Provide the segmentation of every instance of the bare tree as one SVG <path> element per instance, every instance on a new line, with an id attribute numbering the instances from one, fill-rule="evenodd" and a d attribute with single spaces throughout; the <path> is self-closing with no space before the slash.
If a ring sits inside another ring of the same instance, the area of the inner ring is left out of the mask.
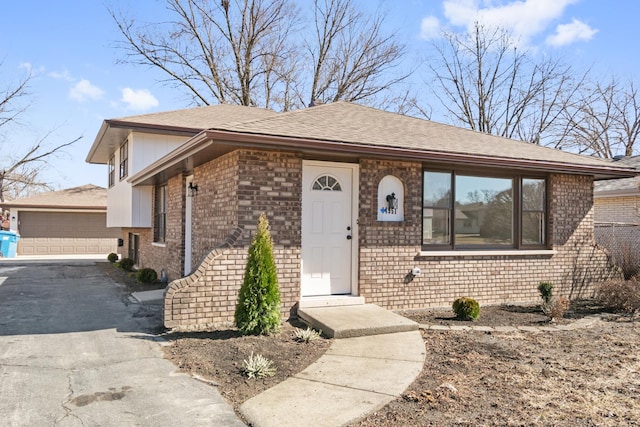
<path id="1" fill-rule="evenodd" d="M 165 0 L 174 20 L 164 24 L 139 25 L 136 21 L 109 10 L 124 38 L 119 44 L 128 53 L 123 60 L 161 70 L 168 78 L 168 82 L 186 91 L 196 105 L 227 103 L 258 106 L 285 111 L 299 108 L 314 100 L 329 102 L 340 100 L 371 102 L 378 95 L 406 79 L 408 72 L 390 73 L 398 68 L 404 53 L 404 46 L 395 41 L 394 36 L 383 34 L 383 16 L 368 17 L 353 6 L 353 0 L 314 0 L 313 21 L 302 23 L 302 16 L 291 0 Z"/>
<path id="2" fill-rule="evenodd" d="M 596 82 L 592 83 L 583 90 L 583 95 L 578 102 L 565 110 L 565 146 L 572 150 L 602 158 L 612 158 L 617 155 L 630 156 L 634 154 L 635 144 L 640 134 L 640 95 L 633 81 L 622 83 L 613 77 L 606 83 Z"/>
<path id="3" fill-rule="evenodd" d="M 69 142 L 53 147 L 48 147 L 46 143 L 47 135 L 22 152 L 19 145 L 14 143 L 8 149 L 3 149 L 3 154 L 0 158 L 0 202 L 4 202 L 6 197 L 16 198 L 31 194 L 42 190 L 51 188 L 50 184 L 42 180 L 41 173 L 48 165 L 49 161 L 53 156 L 62 153 L 64 149 L 78 141 L 81 137 Z M 28 104 L 21 103 L 22 99 L 28 96 L 28 85 L 31 80 L 31 75 L 28 75 L 15 84 L 7 86 L 5 90 L 0 93 L 0 139 L 5 139 L 5 133 L 9 125 L 17 123 L 18 117 L 28 109 Z"/>
<path id="4" fill-rule="evenodd" d="M 314 64 L 313 77 L 310 90 L 310 101 L 334 102 L 340 100 L 352 102 L 370 100 L 380 92 L 387 91 L 397 84 L 406 80 L 411 72 L 399 72 L 396 76 L 392 76 L 392 71 L 398 68 L 405 53 L 405 46 L 396 41 L 393 35 L 383 33 L 384 16 L 379 14 L 370 18 L 355 8 L 351 0 L 314 0 L 314 38 L 308 41 L 308 50 Z"/>
<path id="5" fill-rule="evenodd" d="M 211 1 L 205 0 L 166 0 L 167 8 L 175 19 L 169 22 L 144 25 L 137 25 L 135 21 L 109 10 L 125 40 L 120 45 L 128 52 L 127 61 L 160 69 L 169 76 L 169 82 L 187 91 L 196 105 L 208 105 L 214 103 L 230 103 L 244 105 L 265 105 L 271 101 L 276 83 L 291 76 L 290 70 L 280 68 L 289 63 L 286 39 L 296 20 L 296 11 L 289 0 L 246 0 L 242 1 L 226 0 Z"/>
<path id="6" fill-rule="evenodd" d="M 291 29 L 295 27 L 297 12 L 289 0 L 246 0 L 242 1 L 166 0 L 167 7 L 175 19 L 165 24 L 137 25 L 135 21 L 110 11 L 125 40 L 120 44 L 127 52 L 127 61 L 160 69 L 167 75 L 169 83 L 186 91 L 196 105 L 208 105 L 218 103 L 229 103 L 249 106 L 254 105 L 269 107 L 275 102 L 285 105 L 291 105 L 290 79 L 296 62 L 291 57 L 288 40 Z"/>
<path id="7" fill-rule="evenodd" d="M 437 84 L 431 89 L 448 116 L 454 123 L 482 132 L 545 145 L 556 146 L 561 142 L 556 138 L 558 121 L 565 107 L 574 100 L 584 78 L 559 60 L 543 58 L 536 63 L 527 51 L 519 49 L 515 39 L 503 29 L 486 27 L 477 22 L 471 34 L 445 34 L 444 43 L 434 43 L 437 57 L 428 63 Z"/>
<path id="8" fill-rule="evenodd" d="M 27 109 L 27 105 L 21 105 L 19 101 L 28 95 L 27 90 L 28 85 L 31 79 L 31 75 L 29 74 L 15 84 L 7 86 L 0 94 L 0 128 L 8 125 L 16 121 L 17 117 Z M 0 68 L 2 67 L 2 63 L 0 63 Z"/>

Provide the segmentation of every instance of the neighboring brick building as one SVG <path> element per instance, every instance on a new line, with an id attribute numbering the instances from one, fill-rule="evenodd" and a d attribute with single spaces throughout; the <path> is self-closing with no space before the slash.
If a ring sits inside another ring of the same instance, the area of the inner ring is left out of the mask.
<path id="1" fill-rule="evenodd" d="M 632 177 L 596 182 L 594 189 L 594 215 L 596 244 L 607 249 L 614 263 L 621 267 L 627 277 L 637 274 L 640 270 L 640 177 Z M 632 156 L 614 160 L 616 165 L 636 168 L 640 168 L 640 156 Z"/>
<path id="2" fill-rule="evenodd" d="M 275 113 L 253 108 L 225 105 L 106 121 L 91 149 L 87 161 L 108 164 L 112 176 L 120 165 L 118 183 L 113 177 L 108 204 L 112 226 L 123 227 L 124 251 L 138 260 L 138 265 L 164 271 L 172 281 L 165 295 L 165 324 L 169 327 L 232 323 L 237 296 L 243 277 L 247 250 L 261 213 L 267 213 L 274 245 L 284 315 L 294 314 L 298 306 L 374 303 L 391 310 L 446 306 L 459 296 L 473 296 L 482 304 L 537 301 L 539 281 L 552 281 L 562 295 L 577 297 L 590 295 L 595 283 L 613 274 L 606 254 L 594 245 L 593 180 L 632 177 L 634 172 L 616 164 L 342 102 L 287 113 Z M 155 139 L 161 148 L 149 155 Z"/>

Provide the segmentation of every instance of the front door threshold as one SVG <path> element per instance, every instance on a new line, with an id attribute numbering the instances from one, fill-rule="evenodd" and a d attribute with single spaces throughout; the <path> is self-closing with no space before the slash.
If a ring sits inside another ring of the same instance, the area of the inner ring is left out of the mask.
<path id="1" fill-rule="evenodd" d="M 327 295 L 325 296 L 318 296 L 302 297 L 299 302 L 299 308 L 334 307 L 356 305 L 361 305 L 365 304 L 365 297 L 349 295 Z"/>

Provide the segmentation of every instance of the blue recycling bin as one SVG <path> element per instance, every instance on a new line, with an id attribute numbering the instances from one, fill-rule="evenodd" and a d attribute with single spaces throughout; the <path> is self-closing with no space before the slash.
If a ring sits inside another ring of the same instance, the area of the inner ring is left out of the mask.
<path id="1" fill-rule="evenodd" d="M 16 257 L 17 245 L 19 237 L 16 233 L 9 231 L 4 231 L 0 230 L 0 252 L 1 256 L 9 258 Z"/>

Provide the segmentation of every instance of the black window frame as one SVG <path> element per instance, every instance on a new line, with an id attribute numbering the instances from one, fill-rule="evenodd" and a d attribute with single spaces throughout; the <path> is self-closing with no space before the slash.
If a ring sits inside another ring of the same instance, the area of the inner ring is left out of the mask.
<path id="1" fill-rule="evenodd" d="M 429 252 L 445 251 L 520 250 L 544 250 L 550 248 L 549 239 L 549 180 L 547 174 L 524 173 L 516 171 L 510 171 L 506 172 L 475 169 L 425 167 L 422 171 L 422 176 L 421 225 L 421 245 L 422 251 Z M 456 245 L 455 215 L 456 203 L 456 179 L 457 175 L 496 178 L 510 178 L 512 182 L 513 200 L 512 216 L 513 222 L 513 243 L 509 245 Z M 448 211 L 448 223 L 449 243 L 437 243 L 433 244 L 424 242 L 424 210 L 430 207 L 425 207 L 425 176 L 426 172 L 445 173 L 450 174 L 450 185 L 449 206 L 445 208 L 441 206 L 433 208 Z M 523 206 L 523 184 L 525 180 L 544 180 L 543 210 L 525 210 Z M 523 243 L 523 216 L 524 212 L 542 212 L 544 228 L 542 232 L 542 243 Z"/>
<path id="2" fill-rule="evenodd" d="M 160 185 L 156 185 L 154 189 L 154 210 L 153 233 L 153 243 L 166 243 L 167 220 L 166 222 L 168 206 L 168 188 L 166 184 L 162 184 Z"/>
<path id="3" fill-rule="evenodd" d="M 121 145 L 119 151 L 119 179 L 122 180 L 128 176 L 128 140 L 125 140 Z"/>
<path id="4" fill-rule="evenodd" d="M 108 166 L 108 187 L 110 188 L 114 186 L 115 184 L 115 154 L 114 152 L 109 159 Z"/>

